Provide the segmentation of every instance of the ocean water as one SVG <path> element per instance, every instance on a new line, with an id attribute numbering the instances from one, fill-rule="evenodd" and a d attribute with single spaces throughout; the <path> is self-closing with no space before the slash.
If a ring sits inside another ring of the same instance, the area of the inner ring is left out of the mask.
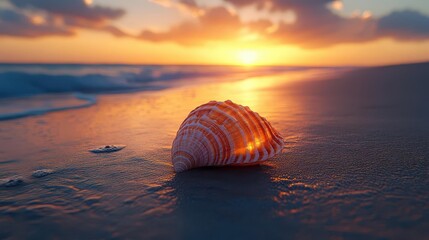
<path id="1" fill-rule="evenodd" d="M 162 66 L 128 65 L 71 65 L 27 64 L 0 64 L 0 120 L 4 120 L 56 111 L 89 106 L 96 103 L 96 95 L 106 93 L 120 93 L 138 91 L 151 91 L 203 82 L 235 81 L 268 74 L 308 70 L 304 67 L 256 67 L 252 68 L 219 66 Z"/>
<path id="2" fill-rule="evenodd" d="M 306 239 L 429 239 L 429 94 L 429 68 L 428 63 L 365 69 L 292 67 L 158 66 L 12 65 L 0 66 L 0 155 L 0 185 L 8 179 L 20 179 L 18 186 L 0 187 L 0 239 Z M 268 119 L 287 141 L 284 153 L 259 166 L 245 167 L 201 168 L 178 174 L 173 172 L 170 155 L 171 145 L 178 128 L 189 112 L 199 105 L 211 101 L 228 99 L 249 107 Z M 122 151 L 105 154 L 94 154 L 87 150 L 110 144 L 128 145 Z M 33 171 L 49 168 L 53 173 L 40 178 L 32 177 Z"/>

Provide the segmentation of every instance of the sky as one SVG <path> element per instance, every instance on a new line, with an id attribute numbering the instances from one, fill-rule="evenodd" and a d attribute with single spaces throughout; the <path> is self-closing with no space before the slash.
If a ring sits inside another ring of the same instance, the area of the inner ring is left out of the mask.
<path id="1" fill-rule="evenodd" d="M 364 66 L 429 61 L 429 4 L 425 0 L 242 0 L 55 0 L 0 0 L 0 62 L 51 63 L 109 63 L 132 64 L 205 64 L 238 65 L 310 65 L 315 66 L 338 65 L 355 65 Z"/>

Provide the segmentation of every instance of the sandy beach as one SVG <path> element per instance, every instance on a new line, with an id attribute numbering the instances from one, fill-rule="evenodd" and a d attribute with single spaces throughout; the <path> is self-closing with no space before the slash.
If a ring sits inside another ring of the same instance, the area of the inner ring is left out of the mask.
<path id="1" fill-rule="evenodd" d="M 429 106 L 429 63 L 367 68 L 321 68 L 275 69 L 249 68 L 228 74 L 213 74 L 220 70 L 202 70 L 189 81 L 189 74 L 176 81 L 174 77 L 160 78 L 132 89 L 124 87 L 117 92 L 91 92 L 91 88 L 83 88 L 82 94 L 94 96 L 97 100 L 88 104 L 88 99 L 70 99 L 60 96 L 63 102 L 52 107 L 79 106 L 83 108 L 41 112 L 22 117 L 0 121 L 0 179 L 21 176 L 23 183 L 13 187 L 0 187 L 0 239 L 246 239 L 427 239 L 429 235 Z M 191 110 L 211 100 L 223 101 L 228 99 L 249 107 L 268 119 L 286 140 L 286 148 L 282 154 L 259 166 L 245 167 L 201 168 L 177 174 L 173 171 L 170 154 L 172 142 L 179 126 Z M 123 144 L 127 147 L 120 151 L 106 154 L 94 154 L 87 150 L 110 144 Z M 53 169 L 53 173 L 41 178 L 31 177 L 32 172 L 39 169 Z M 15 104 L 15 110 L 20 106 L 15 99 L 8 98 L 8 104 Z M 47 99 L 37 100 L 46 107 Z M 56 94 L 69 94 L 66 90 Z M 83 70 L 79 74 L 89 74 Z"/>

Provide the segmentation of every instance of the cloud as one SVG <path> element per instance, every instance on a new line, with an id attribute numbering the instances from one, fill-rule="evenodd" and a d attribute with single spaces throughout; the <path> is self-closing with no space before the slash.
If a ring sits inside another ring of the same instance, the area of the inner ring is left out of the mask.
<path id="1" fill-rule="evenodd" d="M 68 26 L 72 28 L 82 28 L 95 30 L 108 32 L 115 36 L 119 37 L 130 36 L 130 35 L 124 32 L 124 31 L 117 27 L 106 22 L 94 22 L 88 21 L 84 19 L 76 18 L 62 17 L 64 18 L 60 18 L 64 25 Z"/>
<path id="2" fill-rule="evenodd" d="M 84 20 L 92 22 L 100 22 L 117 19 L 125 14 L 125 10 L 101 6 L 89 4 L 92 1 L 78 0 L 13 0 L 9 0 L 12 4 L 19 8 L 31 8 L 39 10 L 43 10 L 47 12 L 58 16 Z"/>
<path id="3" fill-rule="evenodd" d="M 325 9 L 327 4 L 336 1 L 334 0 L 314 0 L 310 1 L 296 0 L 225 0 L 225 2 L 228 2 L 238 7 L 244 7 L 252 5 L 256 6 L 259 9 L 266 9 L 272 11 L 284 11 L 288 10 L 305 11 L 319 11 Z"/>
<path id="4" fill-rule="evenodd" d="M 429 17 L 416 11 L 408 10 L 394 12 L 386 16 L 379 18 L 374 18 L 369 11 L 365 11 L 363 15 L 357 16 L 346 17 L 335 14 L 329 7 L 334 4 L 338 5 L 337 10 L 343 7 L 339 0 L 316 0 L 312 1 L 292 0 L 224 0 L 239 8 L 252 5 L 261 10 L 265 10 L 273 12 L 279 12 L 292 11 L 296 14 L 296 19 L 292 24 L 281 22 L 276 30 L 266 36 L 267 39 L 273 40 L 279 43 L 292 44 L 307 48 L 317 48 L 329 46 L 342 43 L 353 43 L 370 41 L 382 38 L 389 38 L 400 41 L 407 40 L 429 40 Z"/>
<path id="5" fill-rule="evenodd" d="M 207 8 L 204 14 L 200 16 L 194 21 L 186 21 L 172 27 L 167 31 L 163 32 L 155 32 L 146 30 L 141 33 L 139 37 L 141 39 L 157 42 L 164 41 L 173 41 L 183 45 L 196 45 L 204 43 L 208 41 L 225 40 L 237 39 L 240 35 L 240 30 L 243 26 L 238 16 L 232 13 L 223 7 Z"/>
<path id="6" fill-rule="evenodd" d="M 378 20 L 378 33 L 383 36 L 389 36 L 398 39 L 407 41 L 408 40 L 418 40 L 429 39 L 429 17 L 422 14 L 418 12 L 410 10 L 406 10 L 402 11 L 396 11 Z"/>
<path id="7" fill-rule="evenodd" d="M 92 1 L 88 0 L 8 0 L 13 7 L 12 9 L 3 9 L 0 24 L 0 36 L 31 37 L 38 37 L 58 35 L 63 36 L 70 36 L 77 32 L 77 29 L 88 29 L 108 32 L 118 37 L 129 36 L 124 31 L 112 25 L 112 21 L 116 20 L 125 14 L 125 10 L 95 5 L 92 5 Z"/>
<path id="8" fill-rule="evenodd" d="M 331 1 L 330 0 L 302 1 L 288 1 L 240 0 L 227 0 L 239 9 L 242 7 L 246 7 L 254 4 L 259 11 L 279 12 L 293 11 L 297 17 L 293 23 L 286 22 L 274 23 L 272 19 L 261 19 L 251 22 L 244 22 L 240 19 L 239 15 L 228 10 L 224 7 L 211 8 L 205 9 L 205 13 L 194 21 L 187 21 L 172 27 L 168 31 L 162 32 L 144 31 L 139 38 L 151 41 L 172 41 L 183 45 L 202 44 L 211 41 L 229 41 L 249 38 L 254 41 L 263 40 L 279 44 L 293 44 L 305 47 L 321 47 L 338 43 L 347 42 L 364 41 L 372 39 L 376 29 L 376 24 L 372 19 L 352 18 L 344 18 L 333 13 L 327 6 Z"/>
<path id="9" fill-rule="evenodd" d="M 272 5 L 269 5 L 269 11 L 292 11 L 296 14 L 296 19 L 292 24 L 288 23 L 280 23 L 276 31 L 270 34 L 269 38 L 277 42 L 296 45 L 306 48 L 317 48 L 329 46 L 342 43 L 349 43 L 370 41 L 378 38 L 377 34 L 377 21 L 367 15 L 364 17 L 344 17 L 336 14 L 329 9 L 328 5 L 334 2 L 329 0 L 305 1 L 292 1 L 272 1 Z"/>
<path id="10" fill-rule="evenodd" d="M 247 1 L 241 0 L 225 0 L 239 8 L 251 5 L 255 5 L 258 9 L 273 12 L 279 12 L 292 11 L 296 17 L 295 21 L 291 23 L 280 22 L 276 30 L 268 34 L 267 38 L 280 44 L 292 44 L 307 48 L 315 48 L 333 45 L 339 43 L 368 41 L 374 38 L 374 34 L 376 31 L 376 23 L 373 19 L 351 18 L 342 17 L 332 12 L 327 6 L 335 1 L 329 0 L 301 1 L 295 0 L 251 0 Z"/>
<path id="11" fill-rule="evenodd" d="M 204 9 L 197 4 L 194 0 L 150 0 L 150 1 L 165 7 L 178 9 L 183 12 L 187 13 L 191 13 L 192 15 L 196 16 L 200 15 L 204 13 Z"/>
<path id="12" fill-rule="evenodd" d="M 28 37 L 33 38 L 47 35 L 68 36 L 75 34 L 71 29 L 53 24 L 49 23 L 39 24 L 35 19 L 28 16 L 20 13 L 16 11 L 12 10 L 5 9 L 5 10 L 0 9 L 0 36 Z"/>

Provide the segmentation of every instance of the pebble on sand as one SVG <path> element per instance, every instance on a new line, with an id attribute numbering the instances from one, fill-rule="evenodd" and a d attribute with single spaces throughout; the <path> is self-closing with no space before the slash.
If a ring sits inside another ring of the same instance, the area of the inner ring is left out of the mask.
<path id="1" fill-rule="evenodd" d="M 50 169 L 41 169 L 33 171 L 32 176 L 36 178 L 39 178 L 44 177 L 53 173 L 54 173 L 54 170 Z"/>
<path id="2" fill-rule="evenodd" d="M 121 150 L 127 146 L 125 145 L 106 145 L 101 147 L 89 150 L 90 152 L 97 153 L 106 153 L 113 152 Z"/>
<path id="3" fill-rule="evenodd" d="M 17 186 L 23 183 L 23 181 L 22 177 L 18 176 L 12 176 L 12 177 L 1 179 L 0 180 L 0 187 L 12 187 Z"/>

